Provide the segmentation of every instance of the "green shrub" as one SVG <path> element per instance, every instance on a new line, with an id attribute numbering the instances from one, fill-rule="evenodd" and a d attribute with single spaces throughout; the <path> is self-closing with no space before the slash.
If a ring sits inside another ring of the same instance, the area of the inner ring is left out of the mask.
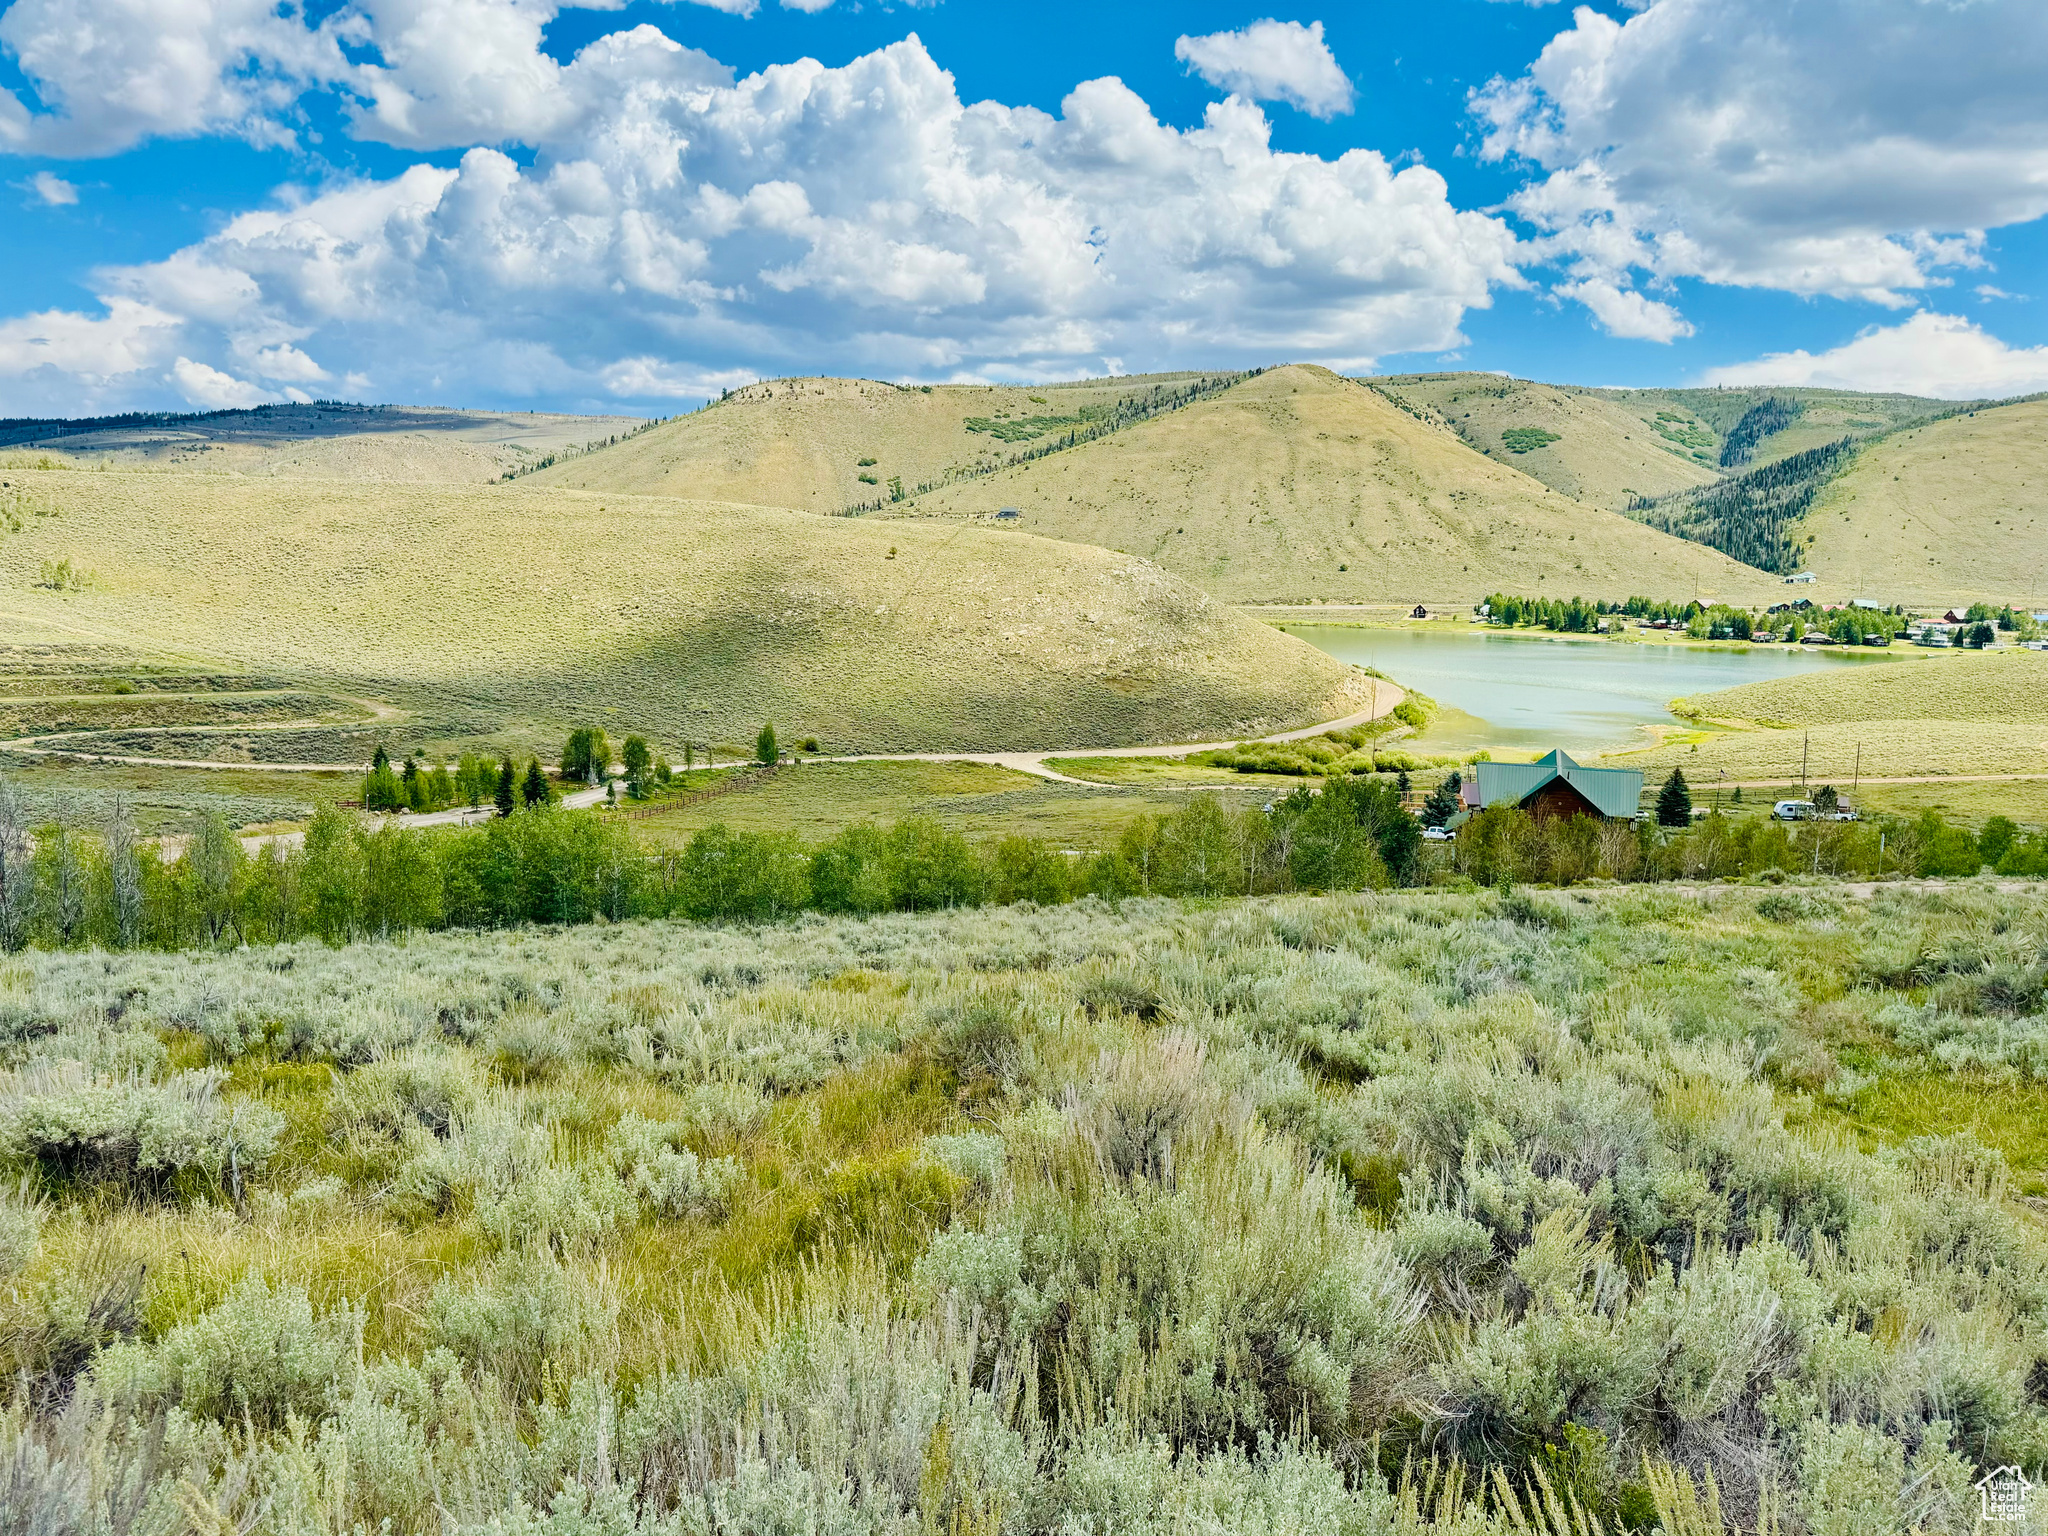
<path id="1" fill-rule="evenodd" d="M 169 1403 L 194 1416 L 229 1422 L 245 1417 L 267 1430 L 281 1428 L 290 1414 L 310 1423 L 335 1406 L 351 1380 L 360 1316 L 347 1309 L 316 1318 L 305 1292 L 288 1284 L 273 1288 L 253 1273 L 240 1280 L 221 1303 L 193 1321 L 175 1326 L 155 1345 L 121 1344 L 104 1352 L 94 1370 L 96 1384 L 114 1400 Z"/>
<path id="2" fill-rule="evenodd" d="M 221 1074 L 214 1070 L 186 1071 L 161 1082 L 94 1076 L 74 1061 L 35 1066 L 0 1078 L 0 1154 L 15 1166 L 34 1165 L 56 1180 L 111 1184 L 139 1193 L 163 1193 L 185 1175 L 213 1186 L 253 1175 L 277 1149 L 286 1121 L 263 1104 L 226 1100 L 217 1092 Z"/>

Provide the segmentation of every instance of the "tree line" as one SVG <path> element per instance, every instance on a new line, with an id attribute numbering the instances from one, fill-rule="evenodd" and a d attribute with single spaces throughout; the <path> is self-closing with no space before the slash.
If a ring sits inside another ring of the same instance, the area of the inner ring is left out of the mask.
<path id="1" fill-rule="evenodd" d="M 139 837 L 125 807 L 97 832 L 50 823 L 29 829 L 14 793 L 0 780 L 0 948 L 187 949 L 319 939 L 332 943 L 450 928 L 482 929 L 647 917 L 771 921 L 806 911 L 860 915 L 1030 901 L 1049 906 L 1087 897 L 1220 897 L 1414 886 L 1462 876 L 1482 884 L 1740 877 L 1779 874 L 1968 876 L 1988 867 L 2012 876 L 2048 876 L 2048 834 L 2025 835 L 2007 818 L 1995 817 L 1976 835 L 1929 812 L 1913 820 L 1785 825 L 1759 818 L 1713 814 L 1691 825 L 1682 784 L 1667 784 L 1659 818 L 1670 825 L 1534 818 L 1510 806 L 1490 806 L 1467 820 L 1447 848 L 1429 845 L 1394 784 L 1357 774 L 1296 791 L 1268 807 L 1232 811 L 1218 797 L 1198 796 L 1170 815 L 1137 817 L 1103 850 L 1076 854 L 1021 835 L 974 841 L 928 818 L 859 823 L 815 844 L 790 833 L 703 828 L 682 849 L 650 855 L 618 819 L 565 811 L 543 798 L 468 829 L 372 825 L 331 805 L 318 810 L 296 848 L 269 840 L 251 854 L 222 816 L 208 815 L 171 860 Z M 1457 811 L 1455 774 L 1435 786 L 1424 820 L 1438 826 Z"/>
<path id="2" fill-rule="evenodd" d="M 0 781 L 0 946 L 174 949 L 319 938 L 332 943 L 443 928 L 486 928 L 646 917 L 770 920 L 806 910 L 857 914 L 1030 901 L 1054 905 L 1087 896 L 1219 896 L 1416 884 L 1424 875 L 1421 832 L 1393 785 L 1350 777 L 1315 795 L 1303 788 L 1266 810 L 1230 811 L 1214 797 L 1199 797 L 1171 815 L 1136 818 L 1104 851 L 1079 855 L 1021 835 L 974 842 L 928 818 L 857 824 L 818 844 L 784 833 L 705 828 L 678 851 L 649 855 L 618 819 L 569 812 L 543 798 L 471 828 L 408 828 L 391 821 L 375 826 L 332 806 L 319 809 L 296 848 L 267 840 L 251 854 L 222 816 L 207 815 L 172 860 L 139 839 L 124 808 L 98 833 L 51 824 L 29 829 L 11 792 Z"/>

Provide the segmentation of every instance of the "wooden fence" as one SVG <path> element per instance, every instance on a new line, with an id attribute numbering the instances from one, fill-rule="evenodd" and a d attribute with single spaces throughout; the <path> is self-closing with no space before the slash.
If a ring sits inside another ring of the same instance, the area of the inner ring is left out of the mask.
<path id="1" fill-rule="evenodd" d="M 682 797 L 645 806 L 623 808 L 617 813 L 628 820 L 639 820 L 678 812 L 730 793 L 759 786 L 775 776 L 778 765 L 763 765 L 734 774 L 712 786 Z"/>

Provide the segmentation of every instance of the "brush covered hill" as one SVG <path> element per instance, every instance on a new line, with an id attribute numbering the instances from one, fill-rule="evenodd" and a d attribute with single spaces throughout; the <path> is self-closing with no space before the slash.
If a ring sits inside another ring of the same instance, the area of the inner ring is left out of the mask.
<path id="1" fill-rule="evenodd" d="M 118 417 L 69 420 L 0 420 L 0 466 L 37 463 L 45 454 L 80 467 L 233 473 L 290 479 L 313 478 L 408 483 L 485 483 L 561 454 L 611 442 L 647 425 L 638 418 L 314 402 L 201 413 L 141 413 Z"/>
<path id="2" fill-rule="evenodd" d="M 1528 474 L 1566 495 L 1617 511 L 1635 498 L 1661 495 L 1714 481 L 1718 470 L 1696 457 L 1709 436 L 1701 423 L 1689 419 L 1685 428 L 1654 421 L 1618 402 L 1586 391 L 1480 373 L 1449 373 L 1391 377 L 1369 381 L 1400 404 L 1431 413 L 1486 456 Z"/>
<path id="3" fill-rule="evenodd" d="M 1442 373 L 1390 376 L 1370 381 L 1398 402 L 1436 418 L 1491 458 L 1524 471 L 1565 494 L 1619 511 L 1639 499 L 1669 496 L 1830 443 L 1879 435 L 1953 409 L 1952 403 L 1917 397 L 1802 388 L 1623 390 L 1547 384 L 1490 374 Z"/>
<path id="4" fill-rule="evenodd" d="M 1937 605 L 1982 599 L 2048 609 L 2048 397 L 1948 416 L 1866 445 L 1822 492 L 1802 524 L 1810 567 L 1829 585 L 1893 601 Z"/>
<path id="5" fill-rule="evenodd" d="M 535 474 L 538 482 L 584 489 L 748 503 L 831 515 L 859 505 L 878 505 L 895 493 L 892 481 L 910 495 L 922 487 L 994 468 L 1122 412 L 1155 408 L 1188 387 L 1232 375 L 1154 375 L 1027 387 L 946 385 L 913 387 L 869 380 L 819 377 L 772 380 L 746 387 L 707 407 L 598 453 L 566 460 Z"/>
<path id="6" fill-rule="evenodd" d="M 1099 549 L 946 526 L 916 527 L 664 498 L 604 497 L 546 486 L 432 487 L 250 480 L 241 476 L 9 471 L 36 511 L 0 537 L 0 630 L 13 642 L 132 653 L 249 668 L 330 691 L 437 711 L 453 723 L 418 738 L 551 743 L 573 722 L 642 730 L 673 751 L 683 740 L 745 742 L 768 720 L 792 740 L 815 734 L 834 749 L 987 749 L 1211 739 L 1308 724 L 1352 711 L 1353 672 L 1317 650 L 1240 615 L 1145 561 Z"/>
<path id="7" fill-rule="evenodd" d="M 1015 507 L 1026 531 L 1122 549 L 1148 558 L 1231 602 L 1466 602 L 1496 590 L 1559 595 L 1694 595 L 1752 604 L 1778 588 L 1772 579 L 1716 553 L 1571 499 L 1473 451 L 1450 429 L 1322 368 L 1290 365 L 1248 379 L 1186 407 L 1063 452 L 921 496 L 891 514 L 910 518 L 985 519 Z"/>

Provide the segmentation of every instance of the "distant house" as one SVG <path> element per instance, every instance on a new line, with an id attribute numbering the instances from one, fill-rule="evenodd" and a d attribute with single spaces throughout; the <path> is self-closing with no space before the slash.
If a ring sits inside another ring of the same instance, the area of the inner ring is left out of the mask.
<path id="1" fill-rule="evenodd" d="M 1633 820 L 1638 816 L 1644 775 L 1637 770 L 1587 768 L 1560 750 L 1554 750 L 1531 764 L 1481 762 L 1474 765 L 1476 777 L 1462 793 L 1473 810 L 1500 803 L 1512 804 L 1538 818 L 1565 818 L 1584 815 L 1603 820 Z"/>
<path id="2" fill-rule="evenodd" d="M 1883 611 L 1885 605 L 1875 600 L 1855 599 L 1850 603 L 1853 608 L 1875 611 Z"/>
<path id="3" fill-rule="evenodd" d="M 1817 580 L 1816 574 L 1809 571 L 1788 576 L 1784 578 L 1784 584 L 1814 584 Z"/>
<path id="4" fill-rule="evenodd" d="M 997 520 L 1016 520 L 1021 518 L 1021 510 L 1015 507 L 1001 507 L 996 514 Z"/>
<path id="5" fill-rule="evenodd" d="M 1966 617 L 1955 610 L 1950 608 L 1944 615 L 1941 622 L 1948 625 L 1959 625 L 1967 622 Z"/>
<path id="6" fill-rule="evenodd" d="M 1411 619 L 1425 620 L 1430 617 L 1429 613 L 1425 606 L 1418 603 L 1410 615 Z"/>

